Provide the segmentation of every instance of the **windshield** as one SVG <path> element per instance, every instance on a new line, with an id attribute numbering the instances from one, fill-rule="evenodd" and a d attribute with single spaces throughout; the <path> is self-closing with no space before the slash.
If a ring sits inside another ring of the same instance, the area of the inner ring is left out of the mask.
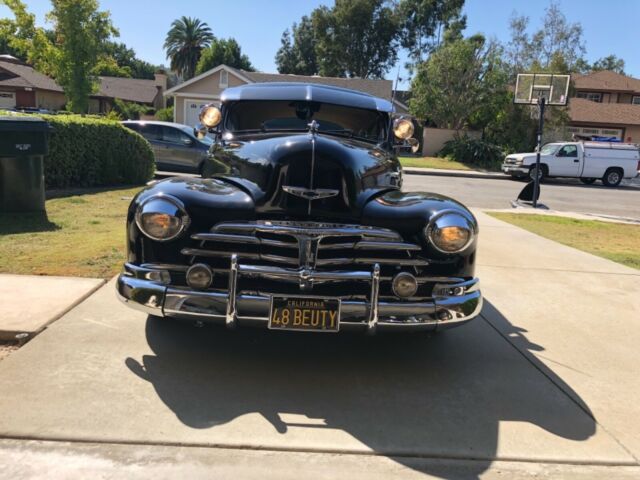
<path id="1" fill-rule="evenodd" d="M 557 144 L 547 144 L 542 147 L 542 148 L 540 152 L 541 154 L 546 155 L 555 154 L 559 147 L 559 145 Z"/>
<path id="2" fill-rule="evenodd" d="M 374 110 L 362 109 L 324 103 L 304 101 L 240 101 L 232 104 L 228 113 L 225 126 L 231 132 L 307 131 L 309 122 L 314 119 L 319 125 L 319 131 L 329 134 L 342 135 L 373 142 L 379 142 L 384 140 L 387 123 L 387 117 L 385 113 Z"/>

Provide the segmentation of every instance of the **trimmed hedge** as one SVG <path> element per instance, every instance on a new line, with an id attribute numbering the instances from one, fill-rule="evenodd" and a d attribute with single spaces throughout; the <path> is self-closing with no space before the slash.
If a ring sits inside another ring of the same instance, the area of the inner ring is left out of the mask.
<path id="1" fill-rule="evenodd" d="M 37 115 L 52 125 L 53 131 L 50 137 L 49 153 L 44 160 L 46 188 L 51 189 L 59 188 L 105 186 L 124 184 L 140 184 L 149 181 L 153 176 L 155 168 L 154 154 L 148 142 L 140 135 L 124 127 L 116 121 L 98 117 L 74 115 Z"/>

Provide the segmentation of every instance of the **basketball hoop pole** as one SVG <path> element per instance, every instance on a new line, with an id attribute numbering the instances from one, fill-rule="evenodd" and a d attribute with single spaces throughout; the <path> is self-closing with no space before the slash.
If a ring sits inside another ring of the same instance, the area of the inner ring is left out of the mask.
<path id="1" fill-rule="evenodd" d="M 537 135 L 537 140 L 536 159 L 534 181 L 533 204 L 533 208 L 537 208 L 537 202 L 539 194 L 539 187 L 540 178 L 539 174 L 540 170 L 540 152 L 542 145 L 542 137 L 544 122 L 545 98 L 542 94 L 538 99 L 539 115 L 539 119 Z"/>

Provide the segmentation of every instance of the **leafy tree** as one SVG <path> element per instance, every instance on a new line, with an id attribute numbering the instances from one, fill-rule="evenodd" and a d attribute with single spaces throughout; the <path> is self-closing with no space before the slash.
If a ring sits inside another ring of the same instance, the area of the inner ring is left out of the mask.
<path id="1" fill-rule="evenodd" d="M 325 76 L 374 78 L 381 78 L 396 62 L 399 43 L 400 22 L 391 4 L 385 0 L 337 0 L 332 8 L 321 6 L 313 11 L 312 19 L 316 42 L 315 50 L 318 61 L 318 73 Z"/>
<path id="2" fill-rule="evenodd" d="M 600 58 L 592 64 L 591 69 L 593 71 L 597 71 L 608 70 L 613 71 L 620 74 L 625 74 L 624 67 L 625 69 L 625 61 L 613 54 Z"/>
<path id="3" fill-rule="evenodd" d="M 278 72 L 283 74 L 314 75 L 318 73 L 319 69 L 316 54 L 316 43 L 313 23 L 310 17 L 304 15 L 299 24 L 294 23 L 290 32 L 288 29 L 283 32 L 281 39 L 281 46 L 276 55 L 276 61 Z"/>
<path id="4" fill-rule="evenodd" d="M 453 41 L 461 38 L 461 33 L 466 26 L 466 17 L 460 13 L 465 0 L 400 0 L 398 7 L 398 13 L 402 21 L 401 43 L 403 47 L 407 49 L 411 60 L 411 67 L 423 61 L 428 54 L 440 45 L 443 40 Z"/>
<path id="5" fill-rule="evenodd" d="M 419 65 L 416 76 L 412 83 L 412 97 L 409 102 L 411 111 L 417 117 L 426 119 L 441 128 L 462 129 L 472 124 L 483 126 L 504 107 L 504 93 L 506 89 L 508 77 L 500 56 L 500 48 L 492 42 L 487 42 L 483 36 L 477 35 L 469 38 L 446 43 L 432 53 L 427 61 Z"/>
<path id="6" fill-rule="evenodd" d="M 53 22 L 57 42 L 54 63 L 55 75 L 58 82 L 63 88 L 68 101 L 68 108 L 77 113 L 86 113 L 88 109 L 89 97 L 96 89 L 94 71 L 104 42 L 113 35 L 117 35 L 117 31 L 112 25 L 109 13 L 104 11 L 98 11 L 98 0 L 52 0 L 53 10 L 48 14 L 48 18 Z"/>
<path id="7" fill-rule="evenodd" d="M 35 26 L 35 15 L 28 12 L 24 3 L 19 0 L 0 0 L 0 4 L 6 5 L 14 15 L 14 20 L 6 18 L 0 20 L 0 51 L 10 54 L 32 65 L 41 72 L 50 75 L 54 73 L 55 48 L 53 44 L 54 36 L 52 31 Z"/>
<path id="8" fill-rule="evenodd" d="M 197 65 L 195 74 L 199 74 L 209 70 L 221 64 L 224 64 L 231 67 L 249 71 L 255 71 L 247 55 L 242 53 L 241 48 L 235 39 L 230 38 L 228 39 L 213 39 L 210 46 L 203 51 Z"/>
<path id="9" fill-rule="evenodd" d="M 173 21 L 165 39 L 164 47 L 166 51 L 167 57 L 170 61 L 171 69 L 175 70 L 186 80 L 194 76 L 196 69 L 202 50 L 208 47 L 214 39 L 214 35 L 207 24 L 196 18 L 183 16 L 179 19 Z"/>
<path id="10" fill-rule="evenodd" d="M 511 66 L 511 73 L 533 70 L 532 67 L 548 69 L 552 64 L 562 58 L 567 67 L 567 71 L 575 71 L 577 67 L 582 65 L 582 59 L 586 51 L 581 23 L 569 23 L 556 2 L 551 2 L 542 19 L 543 26 L 532 35 L 528 35 L 529 17 L 513 15 L 510 23 L 511 33 L 511 40 L 507 43 L 506 56 Z"/>
<path id="11" fill-rule="evenodd" d="M 120 66 L 114 58 L 106 55 L 101 55 L 91 73 L 96 76 L 104 76 L 119 77 L 130 78 L 132 75 L 131 69 L 126 66 Z"/>
<path id="12" fill-rule="evenodd" d="M 112 41 L 107 41 L 104 45 L 104 55 L 112 58 L 119 67 L 125 71 L 129 72 L 129 76 L 133 78 L 148 79 L 154 79 L 154 73 L 157 71 L 158 67 L 148 62 L 139 59 L 133 49 L 129 48 L 123 43 Z M 125 75 L 113 75 L 116 76 L 127 76 Z M 108 75 L 106 72 L 102 75 Z"/>

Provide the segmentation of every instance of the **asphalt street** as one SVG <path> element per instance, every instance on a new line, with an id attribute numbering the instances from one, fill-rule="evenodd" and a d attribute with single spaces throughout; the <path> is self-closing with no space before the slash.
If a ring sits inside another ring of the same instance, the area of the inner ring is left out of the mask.
<path id="1" fill-rule="evenodd" d="M 640 188 L 632 186 L 623 186 L 616 188 L 607 188 L 598 184 L 587 186 L 575 182 L 552 179 L 542 185 L 540 201 L 550 209 L 559 211 L 614 216 L 640 220 Z M 405 175 L 403 189 L 407 191 L 426 191 L 439 193 L 453 197 L 470 207 L 495 209 L 512 207 L 510 202 L 515 199 L 524 186 L 524 182 L 509 180 L 437 176 L 425 175 Z"/>

